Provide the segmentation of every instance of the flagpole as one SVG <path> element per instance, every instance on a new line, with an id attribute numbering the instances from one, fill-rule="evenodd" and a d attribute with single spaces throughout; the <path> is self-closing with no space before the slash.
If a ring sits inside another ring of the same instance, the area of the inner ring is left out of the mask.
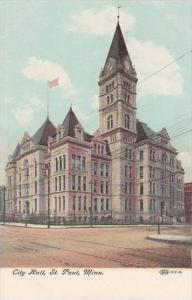
<path id="1" fill-rule="evenodd" d="M 49 87 L 49 81 L 47 81 L 47 119 L 49 119 L 49 108 L 50 100 Z"/>

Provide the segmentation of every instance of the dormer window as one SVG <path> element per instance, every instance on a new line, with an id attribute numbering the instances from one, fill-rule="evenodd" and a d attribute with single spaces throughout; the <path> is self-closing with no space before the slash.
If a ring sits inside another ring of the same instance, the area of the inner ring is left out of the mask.
<path id="1" fill-rule="evenodd" d="M 58 131 L 58 138 L 60 141 L 61 137 L 61 133 L 62 132 Z"/>
<path id="2" fill-rule="evenodd" d="M 79 140 L 81 140 L 82 132 L 81 130 L 77 130 L 76 133 L 76 138 Z"/>

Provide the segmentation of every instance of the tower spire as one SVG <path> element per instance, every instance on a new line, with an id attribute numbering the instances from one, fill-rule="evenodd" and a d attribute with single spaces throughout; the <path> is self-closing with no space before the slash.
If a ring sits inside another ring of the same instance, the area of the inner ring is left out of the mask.
<path id="1" fill-rule="evenodd" d="M 117 20 L 119 24 L 120 14 L 119 14 L 121 6 L 119 4 L 119 0 L 118 0 L 117 13 Z"/>

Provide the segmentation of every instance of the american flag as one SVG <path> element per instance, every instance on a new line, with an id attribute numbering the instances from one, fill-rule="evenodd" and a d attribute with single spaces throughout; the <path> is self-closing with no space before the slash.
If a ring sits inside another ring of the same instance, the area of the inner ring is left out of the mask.
<path id="1" fill-rule="evenodd" d="M 55 79 L 48 81 L 49 87 L 51 88 L 59 85 L 59 78 L 55 78 Z"/>

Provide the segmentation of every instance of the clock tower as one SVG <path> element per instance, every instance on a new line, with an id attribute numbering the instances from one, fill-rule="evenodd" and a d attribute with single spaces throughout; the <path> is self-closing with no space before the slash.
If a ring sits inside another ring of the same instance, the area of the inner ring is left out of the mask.
<path id="1" fill-rule="evenodd" d="M 101 72 L 99 80 L 100 93 L 99 98 L 99 126 L 100 134 L 108 141 L 112 156 L 112 209 L 115 215 L 112 217 L 121 219 L 123 218 L 132 220 L 134 212 L 135 190 L 135 171 L 134 146 L 136 139 L 136 94 L 137 74 L 132 64 L 118 21 L 115 32 L 106 61 L 103 69 Z"/>

